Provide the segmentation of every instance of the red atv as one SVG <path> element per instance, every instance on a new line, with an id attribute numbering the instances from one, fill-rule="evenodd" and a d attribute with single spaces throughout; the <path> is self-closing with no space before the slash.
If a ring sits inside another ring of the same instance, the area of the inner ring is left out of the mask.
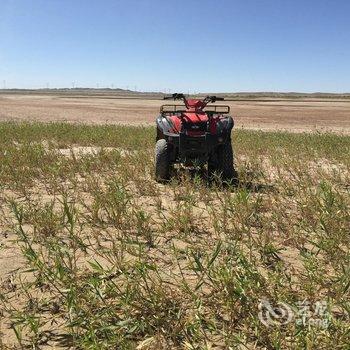
<path id="1" fill-rule="evenodd" d="M 164 99 L 182 100 L 185 105 L 162 105 L 160 109 L 160 114 L 156 120 L 157 128 L 157 134 L 155 150 L 155 173 L 157 181 L 163 182 L 169 179 L 172 168 L 174 164 L 179 163 L 188 166 L 198 166 L 202 168 L 207 164 L 208 178 L 212 178 L 215 173 L 220 176 L 223 181 L 228 182 L 234 182 L 237 178 L 237 174 L 234 167 L 233 154 L 231 140 L 231 131 L 234 125 L 232 117 L 228 115 L 230 110 L 229 106 L 222 106 L 216 105 L 206 109 L 207 103 L 214 103 L 225 99 L 214 96 L 207 96 L 203 100 L 193 99 L 188 99 L 182 94 L 176 93 L 169 97 L 164 97 Z"/>

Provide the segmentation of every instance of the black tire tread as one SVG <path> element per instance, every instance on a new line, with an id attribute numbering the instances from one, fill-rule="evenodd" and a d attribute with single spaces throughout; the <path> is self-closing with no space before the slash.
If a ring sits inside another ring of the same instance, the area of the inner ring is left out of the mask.
<path id="1" fill-rule="evenodd" d="M 169 179 L 170 169 L 169 156 L 168 147 L 167 143 L 165 139 L 161 139 L 156 142 L 155 149 L 155 172 L 156 180 L 159 182 L 163 182 Z"/>
<path id="2" fill-rule="evenodd" d="M 224 181 L 236 181 L 237 179 L 237 173 L 234 166 L 233 151 L 231 142 L 229 141 L 219 147 L 217 156 L 218 158 L 218 170 L 221 174 L 223 182 Z"/>

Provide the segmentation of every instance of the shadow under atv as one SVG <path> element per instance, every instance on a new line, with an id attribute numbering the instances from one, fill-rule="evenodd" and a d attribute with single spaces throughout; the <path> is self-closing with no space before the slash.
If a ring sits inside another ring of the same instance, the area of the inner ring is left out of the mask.
<path id="1" fill-rule="evenodd" d="M 209 187 L 216 188 L 221 188 L 226 190 L 235 191 L 238 189 L 245 189 L 250 192 L 259 192 L 263 193 L 274 192 L 276 189 L 274 185 L 268 184 L 259 183 L 252 181 L 240 179 L 238 175 L 238 177 L 229 181 L 225 181 L 221 180 L 219 174 L 209 177 L 206 169 L 184 168 L 174 168 L 172 172 L 169 180 L 163 183 L 168 183 L 172 181 L 176 181 L 180 183 L 189 180 L 193 182 L 197 180 L 201 181 Z"/>

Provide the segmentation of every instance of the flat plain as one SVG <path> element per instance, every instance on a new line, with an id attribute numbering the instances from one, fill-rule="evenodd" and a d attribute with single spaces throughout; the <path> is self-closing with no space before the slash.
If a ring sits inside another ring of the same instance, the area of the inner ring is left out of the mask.
<path id="1" fill-rule="evenodd" d="M 50 122 L 55 121 L 61 121 L 91 123 L 103 124 L 105 123 L 137 125 L 148 125 L 154 123 L 155 118 L 158 114 L 160 105 L 165 102 L 158 97 L 144 98 L 138 95 L 117 95 L 109 93 L 92 94 L 71 92 L 66 94 L 58 93 L 43 94 L 37 93 L 0 93 L 0 120 L 9 120 L 26 121 L 30 120 Z M 316 131 L 350 134 L 350 99 L 322 98 L 284 99 L 264 98 L 262 99 L 243 99 L 224 102 L 230 106 L 237 128 L 268 130 L 286 130 L 291 132 Z"/>

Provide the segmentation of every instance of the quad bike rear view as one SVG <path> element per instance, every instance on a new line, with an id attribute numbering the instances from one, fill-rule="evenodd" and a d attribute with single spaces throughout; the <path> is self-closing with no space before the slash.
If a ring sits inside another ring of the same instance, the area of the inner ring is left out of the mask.
<path id="1" fill-rule="evenodd" d="M 160 109 L 160 115 L 156 118 L 157 132 L 155 151 L 155 173 L 157 181 L 163 182 L 169 179 L 172 167 L 176 164 L 181 164 L 189 167 L 198 166 L 202 167 L 207 165 L 208 178 L 212 178 L 216 173 L 223 181 L 231 183 L 237 181 L 237 174 L 234 167 L 233 154 L 231 140 L 231 132 L 234 125 L 232 117 L 228 115 L 231 107 L 215 105 L 208 109 L 207 105 L 225 99 L 214 96 L 208 96 L 201 100 L 197 99 L 188 99 L 182 94 L 177 93 L 163 99 L 182 100 L 184 104 L 180 105 L 170 104 L 162 105 Z"/>

